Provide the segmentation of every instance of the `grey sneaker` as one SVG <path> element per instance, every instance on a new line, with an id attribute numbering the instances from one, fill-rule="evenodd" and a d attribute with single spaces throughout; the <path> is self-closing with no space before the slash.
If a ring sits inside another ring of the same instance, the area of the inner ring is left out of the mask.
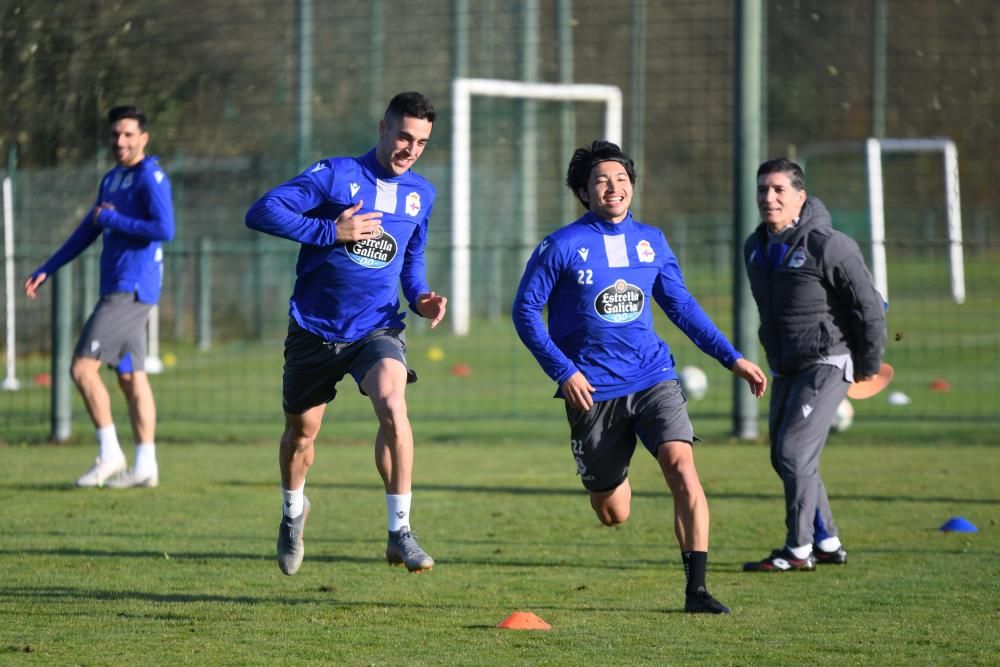
<path id="1" fill-rule="evenodd" d="M 76 484 L 79 487 L 103 487 L 105 482 L 113 476 L 125 470 L 127 466 L 125 457 L 121 456 L 120 458 L 107 460 L 96 458 L 94 463 L 90 469 L 77 479 Z"/>
<path id="2" fill-rule="evenodd" d="M 105 482 L 105 487 L 117 489 L 138 487 L 147 488 L 154 488 L 158 486 L 158 469 L 154 469 L 151 473 L 137 474 L 134 468 L 127 469 L 112 477 Z"/>
<path id="3" fill-rule="evenodd" d="M 280 523 L 277 544 L 277 558 L 279 567 L 285 575 L 294 575 L 299 569 L 302 563 L 304 555 L 304 543 L 303 538 L 304 528 L 310 508 L 309 498 L 304 498 L 303 512 L 295 520 L 283 515 Z"/>
<path id="4" fill-rule="evenodd" d="M 386 559 L 390 565 L 405 565 L 410 572 L 420 572 L 432 569 L 434 565 L 434 561 L 418 544 L 415 537 L 407 526 L 396 532 L 389 532 L 386 550 Z"/>

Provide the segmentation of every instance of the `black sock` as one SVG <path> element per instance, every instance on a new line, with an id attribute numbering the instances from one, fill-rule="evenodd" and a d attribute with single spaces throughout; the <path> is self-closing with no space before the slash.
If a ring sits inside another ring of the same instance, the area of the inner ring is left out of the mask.
<path id="1" fill-rule="evenodd" d="M 682 553 L 682 559 L 686 580 L 686 594 L 691 595 L 697 593 L 699 589 L 705 590 L 705 584 L 707 565 L 707 552 L 701 551 L 686 551 Z"/>

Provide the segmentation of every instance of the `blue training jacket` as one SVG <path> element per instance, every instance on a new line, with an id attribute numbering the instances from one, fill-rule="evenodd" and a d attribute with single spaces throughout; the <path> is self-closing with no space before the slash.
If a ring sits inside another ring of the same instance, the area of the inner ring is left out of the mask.
<path id="1" fill-rule="evenodd" d="M 513 319 L 517 333 L 550 378 L 560 385 L 579 369 L 595 389 L 594 401 L 602 401 L 627 395 L 677 377 L 670 348 L 654 331 L 650 300 L 655 300 L 671 321 L 700 348 L 728 369 L 742 356 L 710 319 L 686 287 L 676 258 L 660 229 L 634 221 L 630 213 L 621 223 L 606 222 L 591 212 L 546 237 L 530 256 L 513 305 Z M 542 308 L 548 304 L 548 329 L 542 321 Z"/>
<path id="2" fill-rule="evenodd" d="M 246 215 L 246 227 L 300 243 L 295 287 L 290 300 L 290 316 L 304 329 L 328 341 L 352 342 L 379 328 L 404 328 L 398 293 L 400 284 L 413 312 L 419 295 L 431 291 L 426 281 L 424 253 L 428 224 L 436 193 L 433 184 L 410 170 L 397 177 L 379 164 L 373 150 L 359 157 L 338 157 L 321 160 L 296 177 L 271 190 L 250 207 Z M 341 212 L 360 201 L 364 203 L 359 213 L 382 211 L 381 234 L 377 238 L 345 243 L 336 242 L 336 220 Z"/>
<path id="3" fill-rule="evenodd" d="M 154 304 L 158 303 L 162 282 L 162 243 L 172 241 L 174 234 L 174 220 L 170 182 L 155 156 L 148 156 L 133 167 L 116 166 L 103 177 L 95 204 L 110 203 L 114 210 L 104 210 L 94 219 L 93 208 L 89 209 L 78 226 L 60 248 L 41 266 L 33 272 L 33 276 L 43 272 L 50 276 L 79 255 L 99 237 L 103 235 L 103 246 L 100 259 L 100 296 L 116 292 L 133 292 L 141 303 Z"/>

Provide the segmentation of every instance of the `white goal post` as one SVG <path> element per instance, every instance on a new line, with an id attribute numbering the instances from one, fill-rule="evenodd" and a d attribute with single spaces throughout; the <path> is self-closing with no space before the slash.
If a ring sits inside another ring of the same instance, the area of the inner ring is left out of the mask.
<path id="1" fill-rule="evenodd" d="M 459 78 L 452 82 L 453 124 L 452 147 L 452 293 L 448 302 L 454 334 L 464 335 L 468 334 L 471 317 L 471 131 L 471 96 L 497 97 L 564 102 L 596 102 L 605 104 L 604 139 L 621 145 L 622 136 L 622 93 L 620 88 L 608 85 L 539 83 L 489 79 Z"/>
<path id="2" fill-rule="evenodd" d="M 16 376 L 16 340 L 14 266 L 14 245 L 13 194 L 12 181 L 10 177 L 4 177 L 2 183 L 3 228 L 4 246 L 4 267 L 6 336 L 6 374 L 2 384 L 2 389 L 12 391 L 20 389 L 20 383 Z"/>
<path id="3" fill-rule="evenodd" d="M 953 141 L 946 138 L 870 138 L 863 142 L 835 142 L 814 144 L 804 147 L 801 152 L 803 169 L 807 159 L 812 156 L 864 151 L 866 163 L 872 263 L 872 271 L 876 286 L 884 299 L 888 301 L 887 267 L 885 247 L 885 233 L 884 186 L 881 154 L 890 152 L 903 153 L 941 153 L 943 158 L 944 179 L 952 295 L 955 302 L 961 304 L 965 302 L 966 295 L 957 149 Z"/>

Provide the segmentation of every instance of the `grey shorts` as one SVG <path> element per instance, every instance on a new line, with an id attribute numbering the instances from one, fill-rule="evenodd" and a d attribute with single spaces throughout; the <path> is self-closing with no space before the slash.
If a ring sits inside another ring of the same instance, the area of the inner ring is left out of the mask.
<path id="1" fill-rule="evenodd" d="M 146 324 L 153 305 L 139 302 L 134 293 L 116 292 L 102 296 L 83 328 L 74 353 L 75 357 L 80 357 L 96 359 L 113 367 L 119 373 L 130 373 L 135 370 L 144 371 L 146 348 Z"/>
<path id="2" fill-rule="evenodd" d="M 329 342 L 301 328 L 294 320 L 290 318 L 284 351 L 283 392 L 283 409 L 290 414 L 301 414 L 313 407 L 331 402 L 337 394 L 336 385 L 349 373 L 359 386 L 367 372 L 382 359 L 395 359 L 406 365 L 406 348 L 405 337 L 401 329 L 382 329 L 373 331 L 358 341 L 347 343 Z M 408 383 L 416 382 L 416 373 L 407 366 Z"/>
<path id="3" fill-rule="evenodd" d="M 595 403 L 589 411 L 579 411 L 566 404 L 567 417 L 571 428 L 571 448 L 582 483 L 588 491 L 599 492 L 614 489 L 627 478 L 630 462 L 635 450 L 637 436 L 649 452 L 655 457 L 660 444 L 670 441 L 683 441 L 693 444 L 696 438 L 686 408 L 686 400 L 677 381 L 671 380 L 623 397 Z"/>

